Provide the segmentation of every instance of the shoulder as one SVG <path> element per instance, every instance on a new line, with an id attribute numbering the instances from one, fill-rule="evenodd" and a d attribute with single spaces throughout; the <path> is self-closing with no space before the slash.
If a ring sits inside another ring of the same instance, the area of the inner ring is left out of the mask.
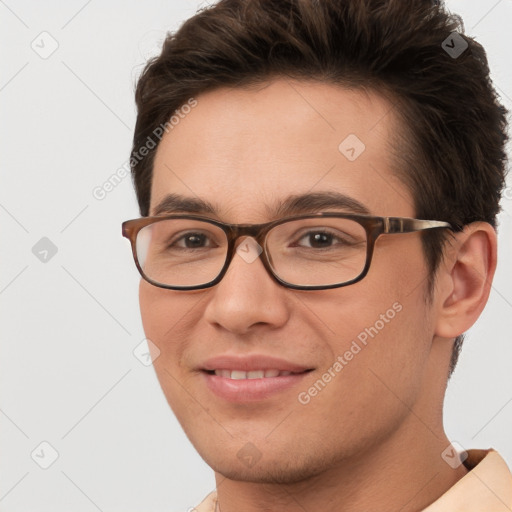
<path id="1" fill-rule="evenodd" d="M 200 504 L 193 508 L 188 509 L 187 512 L 216 512 L 215 508 L 217 499 L 217 495 L 216 491 L 213 491 L 207 495 Z"/>

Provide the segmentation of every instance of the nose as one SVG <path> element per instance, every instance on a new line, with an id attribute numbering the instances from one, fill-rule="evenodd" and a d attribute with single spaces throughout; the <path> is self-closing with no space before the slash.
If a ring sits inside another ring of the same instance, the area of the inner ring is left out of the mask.
<path id="1" fill-rule="evenodd" d="M 204 315 L 207 321 L 236 334 L 246 334 L 257 325 L 264 325 L 275 328 L 284 325 L 290 316 L 289 303 L 286 299 L 287 289 L 280 285 L 268 274 L 259 255 L 261 248 L 253 238 L 249 237 L 240 241 L 227 271 L 222 280 L 211 289 L 211 298 L 206 307 Z"/>

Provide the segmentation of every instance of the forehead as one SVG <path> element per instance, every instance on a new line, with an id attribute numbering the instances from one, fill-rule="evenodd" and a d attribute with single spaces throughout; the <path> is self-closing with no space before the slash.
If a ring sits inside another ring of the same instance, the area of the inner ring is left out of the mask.
<path id="1" fill-rule="evenodd" d="M 395 161 L 390 143 L 399 127 L 391 103 L 376 93 L 344 88 L 330 84 L 280 79 L 248 88 L 221 88 L 198 96 L 196 106 L 180 117 L 180 121 L 162 138 L 155 157 L 151 196 L 150 214 L 154 214 L 156 206 L 170 193 L 205 200 L 213 205 L 213 214 L 228 222 L 264 222 L 286 197 L 309 193 L 332 192 L 341 193 L 356 200 L 376 215 L 412 216 L 413 211 L 411 194 L 393 172 Z"/>

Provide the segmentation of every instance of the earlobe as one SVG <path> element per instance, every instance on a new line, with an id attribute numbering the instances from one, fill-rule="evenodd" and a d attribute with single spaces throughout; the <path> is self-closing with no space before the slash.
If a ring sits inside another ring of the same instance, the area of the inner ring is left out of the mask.
<path id="1" fill-rule="evenodd" d="M 442 265 L 438 279 L 443 283 L 439 290 L 441 294 L 438 298 L 440 302 L 435 334 L 440 337 L 447 338 L 453 338 L 463 333 L 473 325 L 481 313 L 488 299 L 496 267 L 497 251 L 497 243 L 496 232 L 490 224 L 483 222 L 475 222 L 466 226 L 463 231 L 454 235 L 454 240 L 449 250 L 449 254 Z"/>

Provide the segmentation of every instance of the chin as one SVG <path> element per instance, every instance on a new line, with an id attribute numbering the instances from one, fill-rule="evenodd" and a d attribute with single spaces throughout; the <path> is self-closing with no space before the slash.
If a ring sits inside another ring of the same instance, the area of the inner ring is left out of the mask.
<path id="1" fill-rule="evenodd" d="M 302 454 L 296 453 L 286 458 L 278 458 L 274 451 L 270 458 L 266 458 L 264 453 L 259 452 L 251 443 L 249 443 L 228 459 L 223 452 L 221 461 L 214 453 L 206 456 L 200 453 L 203 459 L 215 472 L 231 480 L 244 482 L 270 484 L 293 484 L 309 480 L 323 473 L 333 461 L 327 461 L 320 456 L 314 457 L 306 457 Z"/>

